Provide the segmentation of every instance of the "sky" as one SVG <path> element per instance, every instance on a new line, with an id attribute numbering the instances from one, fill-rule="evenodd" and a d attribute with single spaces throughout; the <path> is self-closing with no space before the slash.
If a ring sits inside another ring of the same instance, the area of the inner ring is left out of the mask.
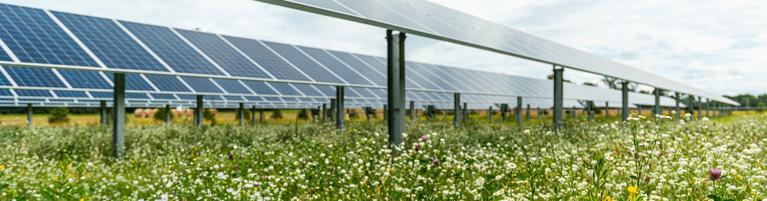
<path id="1" fill-rule="evenodd" d="M 544 38 L 703 89 L 726 95 L 745 93 L 761 94 L 767 91 L 767 1 L 746 0 L 515 0 L 429 0 L 436 3 Z M 205 31 L 238 36 L 375 55 L 385 56 L 385 30 L 374 27 L 248 0 L 0 0 L 0 2 L 152 24 Z M 551 66 L 476 49 L 411 35 L 407 39 L 406 59 L 452 66 L 545 79 L 551 72 Z M 578 83 L 589 82 L 598 83 L 602 77 L 566 69 L 564 78 Z"/>

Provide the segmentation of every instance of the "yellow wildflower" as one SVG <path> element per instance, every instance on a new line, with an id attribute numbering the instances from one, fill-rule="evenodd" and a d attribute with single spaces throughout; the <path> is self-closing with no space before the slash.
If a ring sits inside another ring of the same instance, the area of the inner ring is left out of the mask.
<path id="1" fill-rule="evenodd" d="M 602 201 L 615 201 L 615 199 L 614 199 L 610 196 L 605 197 Z"/>
<path id="2" fill-rule="evenodd" d="M 4 171 L 6 167 L 5 166 L 4 164 L 0 164 L 0 171 Z"/>
<path id="3" fill-rule="evenodd" d="M 631 197 L 635 197 L 637 195 L 638 191 L 638 187 L 636 186 L 629 186 L 628 188 L 627 186 L 627 191 L 629 192 Z"/>

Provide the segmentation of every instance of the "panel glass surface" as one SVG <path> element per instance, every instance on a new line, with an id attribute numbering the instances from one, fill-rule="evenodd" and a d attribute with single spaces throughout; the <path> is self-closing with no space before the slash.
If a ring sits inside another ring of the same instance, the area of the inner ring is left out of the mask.
<path id="1" fill-rule="evenodd" d="M 324 95 L 315 89 L 314 88 L 314 87 L 308 84 L 303 84 L 293 83 L 292 85 L 306 96 L 324 96 Z"/>
<path id="2" fill-rule="evenodd" d="M 21 62 L 86 66 L 98 66 L 94 60 L 62 29 L 42 10 L 31 8 L 5 4 L 0 4 L 0 38 L 16 56 Z"/>
<path id="3" fill-rule="evenodd" d="M 170 28 L 123 21 L 119 21 L 125 27 L 145 44 L 167 64 L 177 72 L 222 75 L 223 73 L 205 59 L 182 39 L 175 34 Z"/>
<path id="4" fill-rule="evenodd" d="M 266 70 L 278 79 L 306 81 L 310 81 L 306 77 L 288 63 L 259 42 L 257 40 L 228 36 L 224 36 L 227 40 Z"/>
<path id="5" fill-rule="evenodd" d="M 243 80 L 242 82 L 252 90 L 258 95 L 280 95 L 264 82 L 259 81 Z"/>
<path id="6" fill-rule="evenodd" d="M 104 78 L 98 71 L 86 71 L 70 70 L 58 69 L 58 71 L 62 76 L 73 88 L 96 89 L 111 89 L 112 87 Z"/>
<path id="7" fill-rule="evenodd" d="M 313 79 L 318 82 L 337 83 L 344 83 L 340 80 L 330 72 L 324 68 L 319 64 L 301 52 L 295 47 L 291 45 L 280 43 L 265 41 L 261 41 L 276 52 L 281 55 L 295 66 Z"/>
<path id="8" fill-rule="evenodd" d="M 186 30 L 176 29 L 180 34 L 199 49 L 212 60 L 231 75 L 236 76 L 243 76 L 261 78 L 271 78 L 270 76 L 254 64 L 225 41 L 215 34 L 192 31 Z"/>
<path id="9" fill-rule="evenodd" d="M 354 68 L 358 72 L 365 76 L 379 86 L 387 86 L 386 76 L 379 73 L 366 64 L 357 59 L 351 54 L 344 52 L 332 51 L 328 51 L 350 67 Z"/>
<path id="10" fill-rule="evenodd" d="M 57 97 L 76 98 L 88 98 L 88 95 L 83 91 L 54 91 L 54 92 L 57 96 Z"/>
<path id="11" fill-rule="evenodd" d="M 326 52 L 320 49 L 305 47 L 298 47 L 329 69 L 338 75 L 344 80 L 351 84 L 366 85 L 373 85 L 368 81 L 360 74 L 352 70 L 347 66 L 331 56 Z"/>
<path id="12" fill-rule="evenodd" d="M 211 80 L 207 78 L 193 77 L 182 77 L 183 80 L 191 87 L 197 92 L 210 93 L 223 93 Z"/>
<path id="13" fill-rule="evenodd" d="M 176 76 L 160 75 L 146 75 L 146 76 L 159 90 L 164 91 L 186 92 L 190 92 L 190 91 Z"/>
<path id="14" fill-rule="evenodd" d="M 287 83 L 281 83 L 269 82 L 271 83 L 267 83 L 270 85 L 281 94 L 283 95 L 290 96 L 299 96 L 303 95 L 299 92 L 289 84 Z"/>
<path id="15" fill-rule="evenodd" d="M 72 33 L 108 67 L 114 68 L 144 70 L 163 71 L 168 70 L 127 33 L 112 20 L 107 19 L 53 11 L 52 12 Z"/>
<path id="16" fill-rule="evenodd" d="M 16 89 L 14 90 L 18 96 L 29 97 L 52 97 L 52 96 L 49 90 L 39 90 L 21 89 Z"/>
<path id="17" fill-rule="evenodd" d="M 244 94 L 252 94 L 252 92 L 251 92 L 237 80 L 223 79 L 215 79 L 213 80 L 226 91 L 229 93 Z"/>
<path id="18" fill-rule="evenodd" d="M 57 87 L 64 88 L 66 87 L 62 81 L 57 77 L 51 69 L 37 68 L 24 67 L 8 66 L 4 66 L 5 70 L 16 83 L 18 86 L 41 87 Z"/>

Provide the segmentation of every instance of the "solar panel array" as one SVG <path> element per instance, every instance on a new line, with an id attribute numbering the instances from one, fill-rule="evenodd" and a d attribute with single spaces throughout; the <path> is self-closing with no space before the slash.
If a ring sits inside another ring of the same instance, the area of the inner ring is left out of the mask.
<path id="1" fill-rule="evenodd" d="M 0 52 L 0 103 L 15 105 L 29 103 L 44 105 L 56 104 L 89 106 L 111 98 L 112 72 L 127 71 L 128 105 L 142 106 L 171 104 L 178 105 L 192 105 L 196 95 L 205 95 L 210 104 L 221 104 L 224 108 L 242 101 L 262 106 L 303 107 L 327 102 L 336 95 L 334 86 L 347 86 L 348 104 L 380 107 L 386 98 L 386 64 L 384 58 L 331 50 L 144 24 L 4 4 L 0 4 L 0 44 L 7 49 Z M 416 62 L 407 62 L 407 98 L 422 104 L 451 104 L 451 93 L 460 92 L 476 98 L 466 98 L 479 107 L 513 100 L 516 96 L 543 98 L 552 96 L 551 81 L 477 71 Z M 567 84 L 565 99 L 574 100 L 620 101 L 619 93 L 613 90 Z M 644 102 L 634 102 L 638 104 L 652 104 Z"/>
<path id="2" fill-rule="evenodd" d="M 530 60 L 576 69 L 587 72 L 628 80 L 669 90 L 701 96 L 721 102 L 736 105 L 737 103 L 714 93 L 699 89 L 623 64 L 613 61 L 551 41 L 528 34 L 521 31 L 424 0 L 328 0 L 324 1 L 312 0 L 255 0 L 268 3 L 362 23 L 389 29 L 394 29 L 435 39 L 487 50 Z"/>

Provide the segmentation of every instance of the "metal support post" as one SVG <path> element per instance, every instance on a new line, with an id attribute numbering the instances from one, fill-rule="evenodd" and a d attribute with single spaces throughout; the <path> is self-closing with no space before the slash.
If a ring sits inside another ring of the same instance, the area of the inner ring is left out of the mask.
<path id="1" fill-rule="evenodd" d="M 244 126 L 245 124 L 245 112 L 244 103 L 239 103 L 238 114 L 239 120 L 239 124 L 240 126 Z"/>
<path id="2" fill-rule="evenodd" d="M 675 105 L 674 109 L 675 113 L 675 117 L 677 120 L 680 119 L 680 94 L 679 92 L 675 92 L 674 97 L 675 101 Z"/>
<path id="3" fill-rule="evenodd" d="M 409 105 L 410 111 L 409 110 L 410 120 L 411 122 L 415 122 L 417 120 L 416 111 L 417 113 L 415 106 L 415 101 L 409 101 Z"/>
<path id="4" fill-rule="evenodd" d="M 31 103 L 28 103 L 27 106 L 26 111 L 27 109 L 27 122 L 28 128 L 32 128 L 33 124 L 33 117 L 32 119 L 33 113 L 33 108 Z"/>
<path id="5" fill-rule="evenodd" d="M 256 111 L 256 107 L 254 104 L 251 109 L 251 123 L 252 125 L 256 125 L 257 124 Z"/>
<path id="6" fill-rule="evenodd" d="M 556 132 L 560 129 L 563 123 L 563 74 L 564 68 L 559 66 L 553 66 L 554 78 L 554 92 L 553 97 L 554 101 L 553 122 L 552 127 Z"/>
<path id="7" fill-rule="evenodd" d="M 197 128 L 201 128 L 203 123 L 203 115 L 204 111 L 203 102 L 203 95 L 196 95 L 196 107 L 194 111 L 194 126 Z"/>
<path id="8" fill-rule="evenodd" d="M 504 103 L 505 104 L 501 104 L 500 109 L 502 120 L 502 122 L 506 122 L 508 110 L 508 104 Z"/>
<path id="9" fill-rule="evenodd" d="M 530 104 L 526 104 L 526 120 L 530 120 L 531 114 L 531 108 Z"/>
<path id="10" fill-rule="evenodd" d="M 336 99 L 330 99 L 330 103 L 329 116 L 331 121 L 335 122 L 336 112 L 337 103 Z"/>
<path id="11" fill-rule="evenodd" d="M 336 128 L 343 131 L 344 127 L 345 114 L 344 105 L 344 86 L 337 86 L 336 89 L 336 99 L 335 112 Z"/>
<path id="12" fill-rule="evenodd" d="M 658 88 L 655 88 L 654 93 L 654 104 L 653 113 L 653 117 L 655 117 L 662 114 L 660 102 L 661 92 L 662 94 L 662 89 Z"/>
<path id="13" fill-rule="evenodd" d="M 522 129 L 521 128 L 523 127 L 522 120 L 522 113 L 523 99 L 521 96 L 517 96 L 517 98 L 516 102 L 517 102 L 515 110 L 516 124 L 517 122 L 518 128 Z"/>
<path id="14" fill-rule="evenodd" d="M 383 113 L 384 119 L 384 123 L 388 125 L 389 112 L 388 111 L 388 104 L 384 104 L 383 107 L 384 115 Z"/>
<path id="15" fill-rule="evenodd" d="M 605 119 L 609 121 L 610 115 L 609 109 L 610 110 L 609 102 L 605 102 Z"/>
<path id="16" fill-rule="evenodd" d="M 587 118 L 589 122 L 593 121 L 594 117 L 594 101 L 588 101 L 587 104 Z"/>
<path id="17" fill-rule="evenodd" d="M 170 124 L 171 120 L 171 109 L 169 104 L 166 104 L 165 106 L 164 123 L 166 124 Z"/>
<path id="18" fill-rule="evenodd" d="M 459 128 L 461 125 L 461 112 L 460 97 L 460 93 L 454 93 L 454 106 L 453 110 L 454 118 L 454 126 L 455 128 Z"/>
<path id="19" fill-rule="evenodd" d="M 107 103 L 105 100 L 101 100 L 100 103 L 99 113 L 100 115 L 100 124 L 103 125 L 108 125 L 108 116 L 106 106 L 107 108 Z"/>
<path id="20" fill-rule="evenodd" d="M 621 82 L 622 100 L 622 109 L 621 107 L 622 120 L 627 120 L 630 114 L 629 107 L 629 82 L 627 81 L 623 81 Z"/>
<path id="21" fill-rule="evenodd" d="M 323 103 L 321 107 L 320 114 L 320 122 L 323 123 L 324 123 L 327 116 L 327 104 L 325 103 Z"/>
<path id="22" fill-rule="evenodd" d="M 126 117 L 125 110 L 125 92 L 126 88 L 125 81 L 125 74 L 121 73 L 114 73 L 113 104 L 113 110 L 112 149 L 113 157 L 118 158 L 122 158 L 124 151 L 124 146 L 125 138 L 124 140 L 125 130 Z"/>
<path id="23" fill-rule="evenodd" d="M 702 97 L 698 97 L 697 110 L 697 119 L 701 119 L 702 117 Z"/>
<path id="24" fill-rule="evenodd" d="M 487 113 L 487 120 L 492 120 L 493 114 L 493 107 L 491 106 L 489 106 Z"/>
<path id="25" fill-rule="evenodd" d="M 462 114 L 462 123 L 465 124 L 468 122 L 469 113 L 468 109 L 467 102 L 465 102 L 463 103 Z"/>

